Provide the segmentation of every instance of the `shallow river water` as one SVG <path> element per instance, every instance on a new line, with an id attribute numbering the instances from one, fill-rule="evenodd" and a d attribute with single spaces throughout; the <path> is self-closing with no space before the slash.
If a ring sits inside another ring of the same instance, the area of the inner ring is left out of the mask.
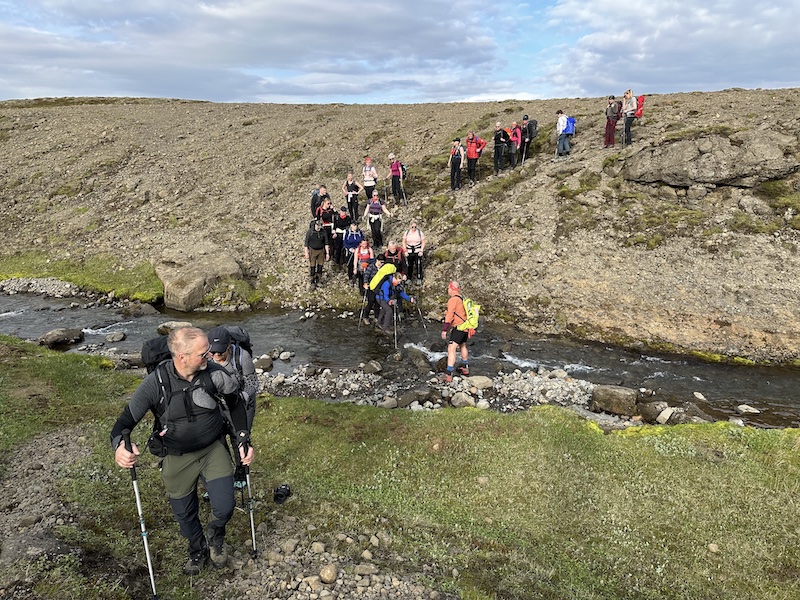
<path id="1" fill-rule="evenodd" d="M 593 382 L 656 390 L 657 395 L 695 403 L 718 419 L 739 416 L 734 407 L 744 403 L 759 409 L 761 414 L 747 417 L 745 422 L 768 427 L 800 426 L 800 368 L 748 367 L 710 364 L 680 357 L 643 354 L 605 345 L 577 342 L 568 339 L 534 337 L 507 326 L 483 325 L 470 349 L 470 366 L 474 374 L 492 375 L 499 370 L 532 369 L 542 366 L 549 369 L 562 368 L 575 377 Z M 370 327 L 357 328 L 357 318 L 341 312 L 320 311 L 315 319 L 305 319 L 302 311 L 279 312 L 275 311 L 236 314 L 226 313 L 169 313 L 135 318 L 125 317 L 106 307 L 69 308 L 76 300 L 46 298 L 26 294 L 0 295 L 0 333 L 33 340 L 58 327 L 76 327 L 85 330 L 85 344 L 101 344 L 110 332 L 123 331 L 127 339 L 112 346 L 123 352 L 139 352 L 143 341 L 154 336 L 158 325 L 167 320 L 187 320 L 204 329 L 220 324 L 237 323 L 249 330 L 256 355 L 281 347 L 296 354 L 290 362 L 275 361 L 275 372 L 289 373 L 297 366 L 310 363 L 317 366 L 350 367 L 369 359 L 383 360 L 394 351 L 393 340 L 377 336 Z M 403 325 L 398 341 L 399 346 L 411 345 L 427 353 L 433 362 L 441 356 L 440 322 L 427 322 L 426 330 L 417 318 Z M 699 392 L 706 399 L 698 401 L 694 392 Z"/>

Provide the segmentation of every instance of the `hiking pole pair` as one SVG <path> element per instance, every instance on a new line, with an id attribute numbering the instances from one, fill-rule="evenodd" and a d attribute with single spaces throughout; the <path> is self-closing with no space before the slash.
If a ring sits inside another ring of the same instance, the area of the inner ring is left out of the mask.
<path id="1" fill-rule="evenodd" d="M 135 497 L 143 542 L 147 561 L 149 575 L 152 591 L 152 600 L 158 600 L 155 583 L 154 574 L 148 540 L 148 534 L 143 516 L 143 512 L 138 485 L 136 470 L 135 466 L 131 466 L 130 471 Z M 127 429 L 122 432 L 122 438 L 124 442 L 125 448 L 128 452 L 133 452 L 130 437 L 130 430 Z"/>

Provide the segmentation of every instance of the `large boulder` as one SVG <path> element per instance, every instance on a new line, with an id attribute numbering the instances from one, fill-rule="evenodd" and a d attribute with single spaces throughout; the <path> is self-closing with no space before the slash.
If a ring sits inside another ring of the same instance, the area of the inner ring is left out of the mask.
<path id="1" fill-rule="evenodd" d="M 605 385 L 595 385 L 593 389 L 590 409 L 595 412 L 604 412 L 617 415 L 632 416 L 636 415 L 636 407 L 639 391 L 621 386 Z"/>
<path id="2" fill-rule="evenodd" d="M 201 305 L 205 294 L 208 290 L 222 280 L 242 277 L 241 266 L 225 250 L 205 241 L 191 244 L 181 244 L 166 250 L 154 266 L 157 275 L 164 285 L 164 303 L 167 308 L 188 312 Z"/>
<path id="3" fill-rule="evenodd" d="M 622 174 L 626 180 L 642 183 L 653 183 L 662 182 L 672 186 L 687 188 L 697 184 L 730 185 L 752 187 L 764 181 L 782 178 L 797 171 L 800 167 L 794 152 L 797 146 L 797 138 L 772 131 L 741 131 L 727 137 L 716 135 L 679 141 L 642 149 L 625 161 Z"/>
<path id="4" fill-rule="evenodd" d="M 76 328 L 58 328 L 48 332 L 38 339 L 38 343 L 49 348 L 80 342 L 85 338 L 82 329 Z"/>

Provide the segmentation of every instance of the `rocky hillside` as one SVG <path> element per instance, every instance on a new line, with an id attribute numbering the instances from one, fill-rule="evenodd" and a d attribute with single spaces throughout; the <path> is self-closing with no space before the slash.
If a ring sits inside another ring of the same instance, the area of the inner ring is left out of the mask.
<path id="1" fill-rule="evenodd" d="M 216 269 L 242 279 L 277 304 L 355 305 L 359 301 L 340 274 L 329 274 L 322 289 L 309 292 L 302 249 L 311 189 L 326 183 L 338 207 L 346 171 L 359 168 L 365 153 L 375 157 L 380 176 L 388 174 L 388 153 L 394 152 L 409 166 L 408 207 L 390 203 L 386 239 L 399 239 L 411 218 L 418 218 L 428 238 L 428 267 L 423 304 L 438 312 L 447 278 L 457 278 L 488 313 L 542 333 L 571 333 L 586 338 L 785 362 L 800 357 L 800 285 L 794 275 L 800 270 L 800 141 L 800 90 L 735 90 L 647 96 L 644 117 L 635 123 L 632 146 L 603 149 L 605 99 L 591 98 L 519 102 L 365 106 L 225 104 L 144 99 L 55 99 L 0 102 L 0 199 L 3 215 L 3 254 L 37 249 L 56 257 L 81 257 L 102 252 L 126 267 L 150 260 L 165 278 L 198 278 L 208 286 Z M 446 161 L 451 139 L 473 129 L 490 140 L 494 122 L 520 121 L 524 113 L 539 121 L 540 134 L 524 167 L 493 177 L 490 148 L 481 157 L 481 183 L 452 193 Z M 570 160 L 553 161 L 555 110 L 576 116 L 577 130 Z"/>

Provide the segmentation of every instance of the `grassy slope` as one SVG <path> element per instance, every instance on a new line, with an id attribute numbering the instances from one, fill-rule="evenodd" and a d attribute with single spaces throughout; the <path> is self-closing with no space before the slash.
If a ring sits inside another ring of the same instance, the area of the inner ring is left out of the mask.
<path id="1" fill-rule="evenodd" d="M 753 430 L 726 425 L 651 427 L 608 436 L 567 411 L 545 407 L 512 416 L 464 409 L 417 413 L 321 403 L 307 400 L 262 398 L 253 442 L 260 452 L 253 470 L 254 487 L 262 496 L 277 483 L 288 481 L 296 492 L 292 501 L 278 508 L 267 502 L 259 506 L 258 522 L 289 514 L 318 527 L 314 535 L 339 553 L 361 552 L 336 540 L 336 534 L 386 529 L 392 539 L 391 551 L 435 567 L 430 574 L 440 588 L 457 591 L 465 598 L 796 598 L 800 592 L 800 557 L 797 550 L 798 434 L 797 430 Z M 97 559 L 98 568 L 84 573 L 73 559 L 26 568 L 38 570 L 40 598 L 67 598 L 77 589 L 86 598 L 126 598 L 127 594 L 114 571 L 122 563 L 144 563 L 129 477 L 115 466 L 106 442 L 108 431 L 132 382 L 130 375 L 100 370 L 95 359 L 53 353 L 2 337 L 0 348 L 0 419 L 4 451 L 48 428 L 97 420 L 92 441 L 94 453 L 71 467 L 60 491 L 87 514 L 80 528 L 65 528 L 59 533 Z M 202 585 L 213 585 L 222 575 L 209 572 L 193 589 L 179 571 L 185 548 L 172 521 L 152 456 L 142 459 L 139 476 L 161 593 L 173 598 L 203 598 Z M 250 531 L 245 518 L 236 515 L 229 531 L 236 547 L 248 548 Z M 23 389 L 46 390 L 47 408 L 19 400 Z M 141 444 L 147 436 L 147 425 L 141 424 L 134 436 Z M 146 570 L 132 578 L 147 587 Z M 376 563 L 388 559 L 387 552 L 376 551 Z"/>

